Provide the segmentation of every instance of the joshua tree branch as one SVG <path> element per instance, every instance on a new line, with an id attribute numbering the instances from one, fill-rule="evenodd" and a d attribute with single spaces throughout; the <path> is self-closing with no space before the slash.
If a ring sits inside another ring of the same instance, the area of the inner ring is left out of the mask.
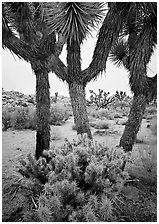
<path id="1" fill-rule="evenodd" d="M 57 77 L 63 81 L 67 81 L 67 68 L 64 64 L 60 59 L 60 58 L 56 56 L 53 54 L 48 58 L 47 62 L 50 69 L 50 71 L 51 71 L 57 75 Z"/>
<path id="2" fill-rule="evenodd" d="M 111 49 L 112 44 L 115 42 L 118 37 L 122 27 L 122 23 L 123 21 L 121 19 L 120 12 L 117 12 L 115 8 L 113 7 L 111 7 L 107 14 L 105 18 L 102 26 L 100 29 L 99 35 L 94 52 L 92 61 L 87 69 L 83 70 L 82 73 L 83 79 L 83 83 L 87 84 L 89 82 L 93 79 L 95 79 L 101 72 L 105 71 L 106 67 L 106 63 L 109 53 Z M 113 21 L 112 19 L 113 17 Z"/>
<path id="3" fill-rule="evenodd" d="M 5 34 L 3 29 L 2 36 L 2 44 L 3 48 L 7 48 L 12 52 L 17 55 L 20 59 L 23 59 L 28 62 L 30 61 L 32 62 L 37 59 L 35 53 L 35 49 L 34 49 L 29 45 L 27 44 L 22 40 L 17 37 L 16 37 L 9 29 L 7 33 L 5 31 Z"/>

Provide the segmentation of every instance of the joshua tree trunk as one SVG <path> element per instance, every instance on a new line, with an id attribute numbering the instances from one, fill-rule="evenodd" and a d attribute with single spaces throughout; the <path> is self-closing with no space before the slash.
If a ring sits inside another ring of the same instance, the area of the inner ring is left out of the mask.
<path id="1" fill-rule="evenodd" d="M 72 106 L 74 118 L 75 127 L 76 127 L 77 134 L 80 134 L 87 133 L 88 138 L 92 139 L 92 136 L 89 124 L 88 116 L 87 112 L 86 103 L 85 91 L 85 87 L 81 84 L 75 82 L 70 85 L 69 86 L 69 90 Z"/>
<path id="2" fill-rule="evenodd" d="M 48 74 L 47 70 L 44 69 L 40 71 L 34 71 L 36 75 L 36 107 L 37 121 L 37 125 L 36 144 L 36 150 L 35 155 L 36 159 L 39 159 L 40 155 L 41 156 L 44 149 L 49 149 L 50 143 L 50 123 L 49 125 L 50 119 L 50 98 L 49 87 L 50 89 L 49 83 Z"/>
<path id="3" fill-rule="evenodd" d="M 139 96 L 134 96 L 133 101 L 129 115 L 128 120 L 125 127 L 123 134 L 120 140 L 120 146 L 123 147 L 124 151 L 132 151 L 132 148 L 136 139 L 137 134 L 139 130 L 142 120 L 146 106 L 146 97 L 143 95 L 137 95 Z"/>
<path id="4" fill-rule="evenodd" d="M 87 134 L 88 138 L 92 139 L 92 135 L 90 130 L 88 117 L 86 103 L 85 86 L 82 81 L 81 72 L 80 45 L 76 42 L 74 41 L 70 44 L 68 40 L 67 47 L 68 52 L 67 57 L 67 61 L 68 67 L 67 71 L 68 77 L 67 82 L 69 86 L 69 93 L 70 95 L 73 112 L 74 117 L 74 121 L 77 133 L 78 134 L 88 133 Z"/>

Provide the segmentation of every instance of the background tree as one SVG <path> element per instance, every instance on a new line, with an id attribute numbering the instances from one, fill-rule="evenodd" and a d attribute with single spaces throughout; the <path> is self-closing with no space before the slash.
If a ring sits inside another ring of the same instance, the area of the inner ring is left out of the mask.
<path id="1" fill-rule="evenodd" d="M 127 92 L 119 91 L 121 92 L 117 91 L 116 91 L 115 95 L 116 99 L 120 102 L 121 109 L 123 109 L 124 105 L 124 100 L 127 98 L 126 93 Z"/>
<path id="2" fill-rule="evenodd" d="M 109 105 L 113 102 L 115 101 L 115 96 L 109 96 L 110 92 L 104 92 L 103 90 L 99 89 L 99 93 L 97 94 L 92 90 L 90 90 L 90 92 L 91 94 L 89 103 L 92 104 L 96 105 L 97 107 L 97 109 L 101 109 L 102 108 L 106 109 L 108 106 Z"/>
<path id="3" fill-rule="evenodd" d="M 129 72 L 129 82 L 131 89 L 134 94 L 133 100 L 127 123 L 126 124 L 125 129 L 122 136 L 120 140 L 120 144 L 124 149 L 126 151 L 131 151 L 135 141 L 137 133 L 138 133 L 146 106 L 150 102 L 156 97 L 157 91 L 157 75 L 151 78 L 147 76 L 147 64 L 149 63 L 152 54 L 157 43 L 157 3 L 131 3 L 132 5 L 131 10 L 127 11 L 130 16 L 126 22 L 124 27 L 123 34 L 128 35 L 127 41 L 119 39 L 113 47 L 111 51 L 110 57 L 111 61 L 120 66 L 122 63 Z"/>
<path id="4" fill-rule="evenodd" d="M 59 41 L 56 40 L 55 32 L 48 34 L 48 28 L 43 18 L 43 9 L 41 3 L 37 3 L 15 2 L 6 2 L 2 4 L 2 46 L 4 49 L 7 48 L 13 53 L 17 55 L 20 59 L 24 59 L 26 61 L 30 63 L 33 71 L 36 76 L 36 100 L 37 122 L 36 147 L 36 151 L 35 155 L 37 159 L 41 156 L 44 149 L 49 149 L 50 137 L 50 128 L 49 124 L 50 114 L 50 105 L 49 82 L 48 73 L 51 71 L 61 72 L 61 67 L 65 65 L 61 62 L 58 58 L 63 46 L 63 42 L 59 39 Z M 62 69 L 62 73 L 61 77 L 66 73 Z"/>

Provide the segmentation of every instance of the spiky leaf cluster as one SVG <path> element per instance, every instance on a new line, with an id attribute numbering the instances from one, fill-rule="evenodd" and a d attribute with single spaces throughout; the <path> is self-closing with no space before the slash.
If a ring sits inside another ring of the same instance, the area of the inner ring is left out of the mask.
<path id="1" fill-rule="evenodd" d="M 91 28 L 94 28 L 101 20 L 103 15 L 103 11 L 104 3 L 96 2 L 61 2 L 57 4 L 56 3 L 56 7 L 53 7 L 54 3 L 50 3 L 50 7 L 46 6 L 44 15 L 51 31 L 52 32 L 57 31 L 55 32 L 61 33 L 66 41 L 70 44 L 74 41 L 79 43 L 83 42 L 82 41 L 91 30 Z"/>

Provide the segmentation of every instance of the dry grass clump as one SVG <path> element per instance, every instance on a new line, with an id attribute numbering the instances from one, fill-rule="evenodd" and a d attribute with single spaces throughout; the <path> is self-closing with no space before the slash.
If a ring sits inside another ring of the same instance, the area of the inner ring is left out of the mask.
<path id="1" fill-rule="evenodd" d="M 110 112 L 109 111 L 105 109 L 100 109 L 102 110 L 96 110 L 90 111 L 89 115 L 94 118 L 100 119 L 104 119 L 107 118 L 109 120 L 113 120 L 113 116 L 109 113 L 112 113 Z"/>
<path id="2" fill-rule="evenodd" d="M 18 106 L 13 109 L 15 110 L 10 110 L 10 108 L 6 107 L 5 106 L 2 110 L 2 116 L 3 130 L 6 130 L 11 127 L 14 129 L 20 130 L 25 129 L 30 129 L 35 130 L 36 128 L 36 112 L 35 107 L 24 107 Z"/>
<path id="3" fill-rule="evenodd" d="M 3 107 L 2 112 L 2 119 L 3 129 L 4 131 L 8 129 L 8 128 L 12 128 L 18 130 L 29 129 L 36 130 L 37 119 L 36 114 L 36 110 L 35 106 L 21 107 L 23 106 L 17 106 L 13 108 L 5 107 Z M 69 117 L 71 114 L 71 110 L 63 105 L 61 104 L 52 104 L 50 110 L 50 124 L 53 125 L 61 125 L 66 122 L 66 121 Z"/>
<path id="4" fill-rule="evenodd" d="M 153 119 L 153 118 L 157 113 L 157 107 L 156 107 L 152 105 L 148 105 L 146 108 L 143 118 L 149 120 Z"/>
<path id="5" fill-rule="evenodd" d="M 108 121 L 101 120 L 97 121 L 94 123 L 89 124 L 96 129 L 109 129 L 110 127 L 110 123 L 109 125 Z"/>
<path id="6" fill-rule="evenodd" d="M 155 182 L 153 183 L 157 182 L 157 164 L 156 155 L 155 151 L 150 149 L 149 147 L 149 149 L 145 148 L 145 150 L 139 150 L 141 162 L 142 162 L 143 166 L 140 171 L 141 172 L 143 173 L 143 177 L 149 182 Z"/>
<path id="7" fill-rule="evenodd" d="M 64 105 L 60 104 L 55 103 L 57 104 L 52 104 L 50 110 L 50 124 L 53 125 L 61 125 L 68 119 L 70 115 L 67 111 L 67 109 Z"/>

